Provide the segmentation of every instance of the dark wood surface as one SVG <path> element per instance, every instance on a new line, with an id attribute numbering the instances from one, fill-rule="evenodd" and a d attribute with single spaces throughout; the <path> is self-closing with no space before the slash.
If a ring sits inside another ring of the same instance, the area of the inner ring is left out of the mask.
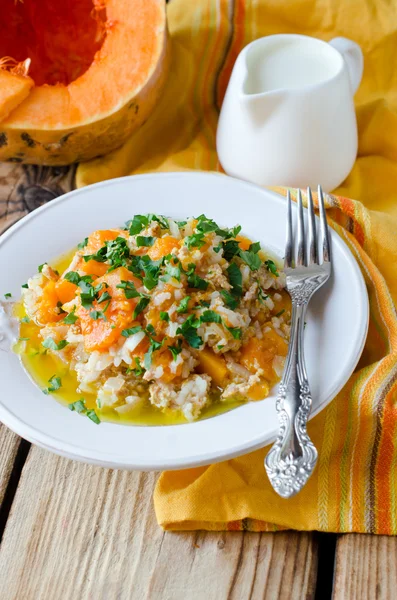
<path id="1" fill-rule="evenodd" d="M 347 534 L 343 535 L 290 532 L 275 533 L 213 532 L 164 533 L 156 524 L 152 502 L 152 494 L 157 474 L 107 470 L 67 460 L 30 445 L 0 424 L 0 600 L 81 600 L 165 599 L 173 600 L 280 599 L 353 600 L 392 599 L 397 597 L 397 540 L 393 538 Z M 0 231 L 3 231 L 24 215 L 74 187 L 75 167 L 55 168 L 0 164 Z"/>

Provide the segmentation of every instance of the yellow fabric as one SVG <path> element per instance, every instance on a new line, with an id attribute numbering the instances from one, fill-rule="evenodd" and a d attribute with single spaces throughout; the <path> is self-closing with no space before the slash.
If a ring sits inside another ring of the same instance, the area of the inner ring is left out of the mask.
<path id="1" fill-rule="evenodd" d="M 282 527 L 336 531 L 363 531 L 397 534 L 397 483 L 393 480 L 397 461 L 397 414 L 396 401 L 397 322 L 393 304 L 397 298 L 397 73 L 395 62 L 397 51 L 397 11 L 392 0 L 236 0 L 172 0 L 168 6 L 169 27 L 172 38 L 173 64 L 166 90 L 153 116 L 123 147 L 107 156 L 79 165 L 77 172 L 78 186 L 128 174 L 189 169 L 220 170 L 215 148 L 215 137 L 218 112 L 232 66 L 239 51 L 253 39 L 269 34 L 295 32 L 330 40 L 337 36 L 349 37 L 362 46 L 365 59 L 364 78 L 356 96 L 359 142 L 358 158 L 352 172 L 334 194 L 359 199 L 363 204 L 338 197 L 330 198 L 330 212 L 337 230 L 347 242 L 358 260 L 367 282 L 371 308 L 371 321 L 368 341 L 357 371 L 336 399 L 309 424 L 309 431 L 319 451 L 319 462 L 314 475 L 300 495 L 288 501 L 279 499 L 271 489 L 263 469 L 265 449 L 217 465 L 161 475 L 155 494 L 155 504 L 158 521 L 166 529 L 235 529 L 272 530 Z"/>

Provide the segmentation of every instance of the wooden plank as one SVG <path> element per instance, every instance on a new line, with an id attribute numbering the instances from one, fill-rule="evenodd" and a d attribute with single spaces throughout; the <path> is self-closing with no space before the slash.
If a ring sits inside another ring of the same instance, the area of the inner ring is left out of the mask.
<path id="1" fill-rule="evenodd" d="M 333 600 L 374 600 L 389 600 L 397 596 L 397 541 L 396 537 L 355 534 L 346 534 L 339 537 L 336 549 Z"/>
<path id="2" fill-rule="evenodd" d="M 4 600 L 46 600 L 50 598 L 110 600 L 171 599 L 219 600 L 226 599 L 290 599 L 313 598 L 317 563 L 315 543 L 311 534 L 286 532 L 281 533 L 209 532 L 164 533 L 156 523 L 152 503 L 152 494 L 157 474 L 106 470 L 56 457 L 33 446 L 25 464 L 0 549 L 0 597 Z"/>
<path id="3" fill-rule="evenodd" d="M 1 507 L 4 497 L 4 496 L 13 468 L 18 449 L 21 441 L 19 437 L 8 429 L 7 427 L 0 423 L 0 505 Z"/>

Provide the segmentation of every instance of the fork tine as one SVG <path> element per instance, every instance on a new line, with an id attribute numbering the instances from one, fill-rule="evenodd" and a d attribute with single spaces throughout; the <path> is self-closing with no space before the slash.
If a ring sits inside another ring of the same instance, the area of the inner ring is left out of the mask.
<path id="1" fill-rule="evenodd" d="M 329 232 L 324 204 L 323 192 L 321 187 L 319 184 L 318 189 L 318 198 L 319 206 L 320 222 L 321 238 L 321 242 L 323 253 L 323 262 L 328 262 L 331 260 L 330 247 Z"/>
<path id="2" fill-rule="evenodd" d="M 293 245 L 292 222 L 292 204 L 290 192 L 288 189 L 287 194 L 287 221 L 286 244 L 285 251 L 284 268 L 292 267 L 293 257 Z"/>
<path id="3" fill-rule="evenodd" d="M 312 195 L 310 186 L 307 189 L 308 211 L 308 229 L 309 251 L 309 255 L 308 264 L 317 264 L 317 247 L 316 230 L 314 210 Z"/>
<path id="4" fill-rule="evenodd" d="M 303 266 L 306 264 L 305 239 L 305 235 L 303 215 L 302 194 L 299 188 L 297 194 L 298 204 L 298 208 L 297 239 L 297 253 L 296 266 Z"/>

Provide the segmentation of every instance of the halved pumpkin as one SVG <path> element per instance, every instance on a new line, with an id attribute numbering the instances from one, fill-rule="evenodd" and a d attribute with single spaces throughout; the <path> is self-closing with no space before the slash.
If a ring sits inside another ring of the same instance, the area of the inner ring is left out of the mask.
<path id="1" fill-rule="evenodd" d="M 0 22 L 7 24 L 0 37 L 0 160 L 53 165 L 60 165 L 88 159 L 109 152 L 122 144 L 148 117 L 158 100 L 167 74 L 169 59 L 165 6 L 165 0 L 2 0 L 0 4 Z M 28 73 L 15 72 L 15 63 L 26 63 L 30 59 Z"/>

